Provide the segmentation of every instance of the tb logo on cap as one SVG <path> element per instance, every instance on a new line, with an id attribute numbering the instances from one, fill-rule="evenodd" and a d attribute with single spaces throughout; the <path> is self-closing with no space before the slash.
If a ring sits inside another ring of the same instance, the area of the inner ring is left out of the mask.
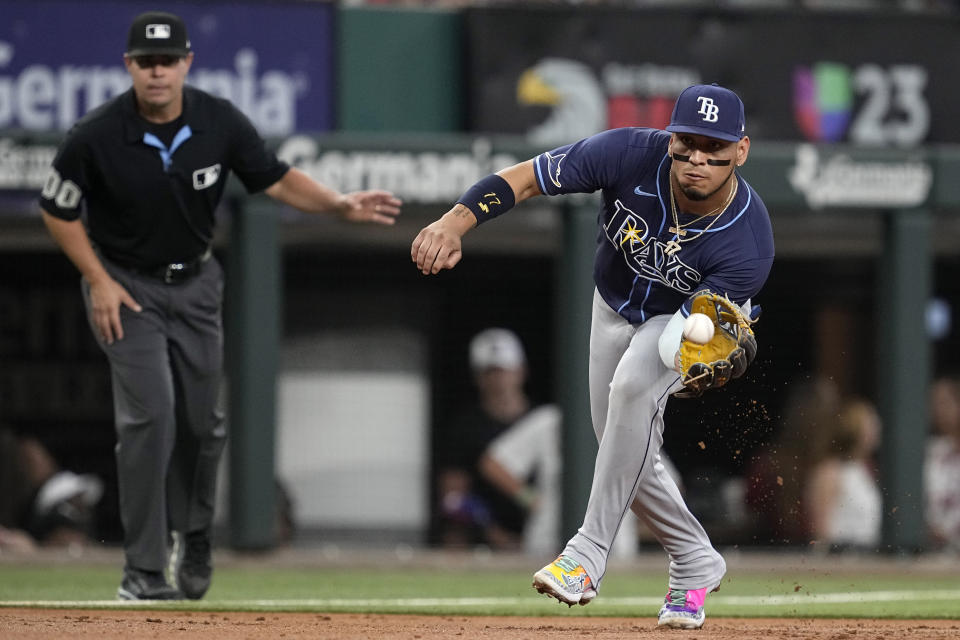
<path id="1" fill-rule="evenodd" d="M 696 98 L 700 104 L 699 114 L 703 115 L 703 120 L 707 122 L 718 122 L 718 117 L 719 107 L 714 102 L 712 98 L 704 96 L 700 96 Z"/>
<path id="2" fill-rule="evenodd" d="M 171 28 L 169 24 L 147 24 L 145 30 L 146 39 L 170 39 L 171 35 Z"/>

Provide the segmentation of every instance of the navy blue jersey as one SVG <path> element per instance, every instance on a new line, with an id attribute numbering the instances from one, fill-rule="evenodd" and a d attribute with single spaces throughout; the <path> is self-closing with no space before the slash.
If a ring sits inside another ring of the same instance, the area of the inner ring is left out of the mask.
<path id="1" fill-rule="evenodd" d="M 541 154 L 534 159 L 537 182 L 545 195 L 603 192 L 594 273 L 595 286 L 608 305 L 633 324 L 642 323 L 654 315 L 672 314 L 686 304 L 685 315 L 689 313 L 689 297 L 703 288 L 726 295 L 741 305 L 756 295 L 768 277 L 774 255 L 773 235 L 767 209 L 755 191 L 740 176 L 735 198 L 722 214 L 688 225 L 684 239 L 669 230 L 673 224 L 670 202 L 670 169 L 672 161 L 667 152 L 670 134 L 657 129 L 623 128 L 606 131 Z M 665 250 L 669 241 L 682 240 L 680 251 L 669 256 Z M 680 213 L 680 225 L 692 222 L 697 216 Z"/>

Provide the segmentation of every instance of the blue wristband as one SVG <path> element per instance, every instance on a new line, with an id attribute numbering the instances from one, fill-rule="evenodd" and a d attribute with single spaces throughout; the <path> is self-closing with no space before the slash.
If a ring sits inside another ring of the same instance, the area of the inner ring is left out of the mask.
<path id="1" fill-rule="evenodd" d="M 515 206 L 515 197 L 512 188 L 507 181 L 498 175 L 492 174 L 483 178 L 472 186 L 456 201 L 465 206 L 473 212 L 479 225 L 500 215 Z"/>

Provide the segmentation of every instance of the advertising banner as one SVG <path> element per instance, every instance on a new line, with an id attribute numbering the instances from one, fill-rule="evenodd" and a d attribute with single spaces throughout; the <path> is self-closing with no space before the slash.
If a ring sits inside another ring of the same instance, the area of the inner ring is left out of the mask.
<path id="1" fill-rule="evenodd" d="M 503 8 L 477 9 L 467 12 L 465 26 L 470 94 L 469 126 L 472 131 L 522 134 L 545 148 L 573 141 L 604 129 L 622 126 L 666 126 L 677 94 L 689 84 L 717 82 L 738 92 L 745 102 L 747 132 L 753 139 L 907 148 L 929 143 L 960 142 L 960 127 L 954 126 L 955 61 L 960 59 L 959 20 L 955 17 L 863 12 L 683 11 L 607 9 Z"/>
<path id="2" fill-rule="evenodd" d="M 195 58 L 187 83 L 227 98 L 248 115 L 264 136 L 282 136 L 297 132 L 322 132 L 333 128 L 334 4 L 316 2 L 228 3 L 204 2 L 191 4 L 175 3 L 164 8 L 181 16 L 186 23 Z M 30 1 L 0 0 L 0 128 L 42 132 L 67 130 L 81 115 L 130 87 L 122 57 L 130 24 L 137 14 L 157 9 L 157 3 L 96 0 L 34 0 Z"/>
<path id="3" fill-rule="evenodd" d="M 954 145 L 931 148 L 903 149 L 803 143 L 774 143 L 763 141 L 751 146 L 750 159 L 740 172 L 764 195 L 768 206 L 815 209 L 832 208 L 906 209 L 931 204 L 943 207 L 957 207 L 960 202 L 960 188 L 954 178 L 960 170 L 960 153 Z M 267 141 L 279 157 L 323 183 L 343 192 L 379 188 L 391 190 L 408 205 L 449 204 L 483 176 L 538 154 L 538 149 L 522 136 L 443 135 L 415 138 L 404 136 L 378 138 L 375 144 L 369 136 L 328 134 L 320 137 L 299 134 Z M 4 217 L 37 216 L 36 195 L 42 187 L 56 150 L 54 135 L 0 135 L 0 222 Z"/>

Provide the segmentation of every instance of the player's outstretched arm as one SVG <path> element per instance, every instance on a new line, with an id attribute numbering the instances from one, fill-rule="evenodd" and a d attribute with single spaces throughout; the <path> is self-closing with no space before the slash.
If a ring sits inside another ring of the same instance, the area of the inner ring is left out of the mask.
<path id="1" fill-rule="evenodd" d="M 401 201 L 390 192 L 379 190 L 361 191 L 343 194 L 316 181 L 298 168 L 290 168 L 283 177 L 265 190 L 266 195 L 306 213 L 334 213 L 351 222 L 370 222 L 379 224 L 392 225 L 400 211 Z"/>
<path id="2" fill-rule="evenodd" d="M 461 238 L 478 223 L 469 209 L 458 203 L 439 219 L 421 230 L 412 243 L 411 252 L 412 260 L 423 274 L 435 274 L 444 269 L 451 269 L 462 259 Z"/>
<path id="3" fill-rule="evenodd" d="M 444 269 L 452 269 L 462 258 L 462 238 L 470 229 L 507 211 L 521 201 L 542 194 L 537 184 L 532 160 L 528 160 L 483 178 L 465 192 L 454 206 L 439 219 L 421 230 L 412 243 L 411 259 L 423 274 L 435 274 Z"/>

